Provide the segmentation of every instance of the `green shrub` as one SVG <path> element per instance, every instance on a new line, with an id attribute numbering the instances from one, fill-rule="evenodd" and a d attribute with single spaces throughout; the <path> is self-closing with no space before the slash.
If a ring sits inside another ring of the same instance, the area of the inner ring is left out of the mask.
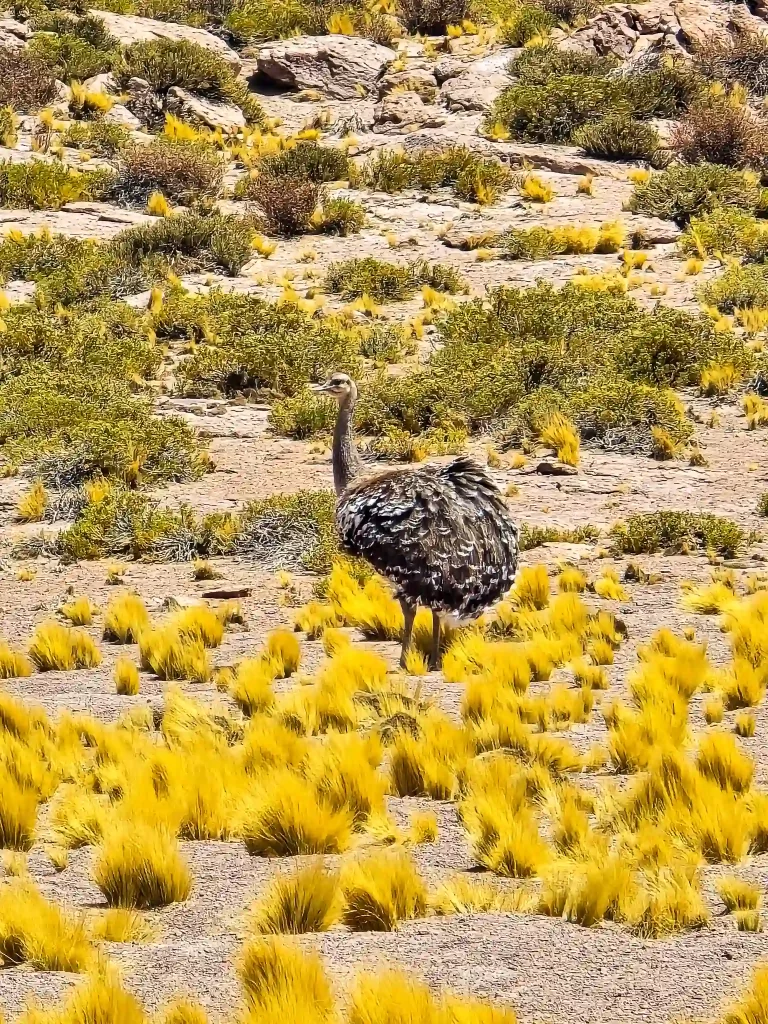
<path id="1" fill-rule="evenodd" d="M 357 233 L 366 225 L 366 215 L 362 206 L 352 200 L 343 198 L 332 198 L 324 200 L 316 225 L 318 231 L 324 234 L 344 236 Z"/>
<path id="2" fill-rule="evenodd" d="M 253 224 L 245 218 L 218 214 L 203 216 L 193 213 L 159 219 L 153 223 L 135 226 L 120 234 L 110 248 L 119 261 L 138 266 L 151 255 L 162 255 L 178 272 L 215 271 L 236 276 L 253 255 L 251 243 L 254 236 Z"/>
<path id="3" fill-rule="evenodd" d="M 708 163 L 740 168 L 761 167 L 768 153 L 765 123 L 758 119 L 747 106 L 734 103 L 727 98 L 713 97 L 704 102 L 696 104 L 687 112 L 674 128 L 669 144 L 685 162 L 692 164 Z"/>
<path id="4" fill-rule="evenodd" d="M 768 308 L 768 268 L 764 265 L 749 265 L 743 267 L 736 264 L 728 267 L 723 273 L 713 280 L 708 282 L 701 288 L 700 295 L 702 301 L 709 305 L 716 306 L 721 312 L 732 313 L 738 308 L 753 307 Z"/>
<path id="5" fill-rule="evenodd" d="M 764 493 L 759 497 L 756 510 L 757 514 L 763 517 L 768 517 L 768 493 Z"/>
<path id="6" fill-rule="evenodd" d="M 609 531 L 618 552 L 632 554 L 666 551 L 673 553 L 682 553 L 697 549 L 710 549 L 725 557 L 733 557 L 746 545 L 754 539 L 732 521 L 711 514 L 673 511 L 660 511 L 651 513 L 630 515 L 624 523 L 617 523 Z"/>
<path id="7" fill-rule="evenodd" d="M 307 382 L 323 379 L 336 368 L 355 374 L 359 372 L 360 330 L 342 330 L 335 322 L 312 318 L 289 304 L 276 305 L 248 295 L 227 295 L 214 291 L 206 296 L 176 296 L 168 299 L 153 320 L 158 339 L 188 337 L 201 341 L 212 336 L 215 340 L 199 345 L 195 354 L 178 366 L 177 384 L 181 393 L 187 395 L 232 394 L 245 388 L 266 389 L 277 395 L 294 395 L 303 389 Z"/>
<path id="8" fill-rule="evenodd" d="M 238 518 L 237 553 L 269 566 L 297 565 L 314 572 L 328 572 L 339 550 L 335 525 L 335 496 L 329 491 L 301 491 L 290 495 L 280 495 L 247 504 Z"/>
<path id="9" fill-rule="evenodd" d="M 297 394 L 275 402 L 269 414 L 270 425 L 277 434 L 298 439 L 305 439 L 332 432 L 338 410 L 333 402 L 328 399 L 314 394 L 308 390 L 302 390 Z"/>
<path id="10" fill-rule="evenodd" d="M 736 208 L 718 208 L 702 217 L 693 217 L 679 240 L 680 249 L 686 254 L 703 258 L 717 254 L 724 256 L 735 256 L 751 262 L 764 263 L 768 258 L 768 223 Z"/>
<path id="11" fill-rule="evenodd" d="M 423 285 L 428 285 L 436 289 L 454 294 L 465 289 L 465 285 L 455 268 L 438 264 L 432 265 L 423 260 L 410 264 L 394 264 L 369 257 L 332 264 L 326 275 L 325 288 L 329 291 L 340 294 L 344 299 L 354 299 L 366 294 L 380 302 L 410 298 Z"/>
<path id="12" fill-rule="evenodd" d="M 260 161 L 260 168 L 274 176 L 286 175 L 306 178 L 317 183 L 322 183 L 345 180 L 349 177 L 349 160 L 345 152 L 339 148 L 324 146 L 308 141 L 301 142 L 276 154 L 265 157 Z"/>
<path id="13" fill-rule="evenodd" d="M 362 186 L 392 194 L 408 188 L 418 188 L 428 190 L 452 186 L 459 197 L 469 201 L 478 200 L 481 191 L 490 192 L 489 198 L 493 199 L 497 190 L 509 187 L 513 179 L 509 171 L 496 160 L 483 158 L 461 146 L 439 152 L 426 150 L 413 153 L 403 153 L 381 150 L 360 167 L 351 167 L 351 182 L 357 187 Z"/>
<path id="14" fill-rule="evenodd" d="M 556 17 L 541 5 L 530 3 L 523 3 L 513 11 L 511 15 L 501 26 L 501 37 L 506 46 L 521 47 L 537 36 L 546 36 L 556 23 Z"/>
<path id="15" fill-rule="evenodd" d="M 41 59 L 28 49 L 20 49 L 0 47 L 0 106 L 8 106 L 20 112 L 33 113 L 50 103 L 56 95 L 55 79 Z"/>
<path id="16" fill-rule="evenodd" d="M 750 174 L 730 169 L 719 165 L 702 164 L 694 167 L 674 166 L 658 174 L 652 175 L 646 182 L 636 182 L 627 207 L 633 212 L 675 221 L 683 226 L 693 217 L 710 212 L 719 206 L 731 206 L 750 211 L 757 210 L 761 200 L 761 192 L 758 181 Z"/>
<path id="17" fill-rule="evenodd" d="M 256 99 L 248 91 L 244 83 L 237 78 L 230 65 L 224 58 L 203 46 L 184 40 L 160 39 L 132 44 L 124 51 L 121 63 L 115 69 L 121 83 L 124 87 L 130 78 L 137 77 L 146 80 L 158 92 L 164 95 L 172 87 L 177 86 L 216 101 L 230 102 L 239 106 L 249 123 L 260 124 L 264 122 L 264 114 Z"/>
<path id="18" fill-rule="evenodd" d="M 267 171 L 262 171 L 249 180 L 243 196 L 248 200 L 255 203 L 265 220 L 267 230 L 273 233 L 286 236 L 294 236 L 308 231 L 316 209 L 323 195 L 322 186 L 301 174 L 292 174 L 288 173 L 275 175 Z"/>
<path id="19" fill-rule="evenodd" d="M 105 28 L 101 18 L 91 15 L 79 19 L 63 11 L 51 11 L 35 19 L 35 28 L 39 30 L 32 39 L 29 49 L 47 68 L 52 75 L 67 82 L 73 79 L 80 81 L 112 70 L 119 58 L 119 42 Z"/>
<path id="20" fill-rule="evenodd" d="M 584 150 L 587 155 L 605 159 L 645 160 L 650 161 L 656 157 L 659 146 L 659 137 L 657 131 L 649 125 L 622 114 L 612 114 L 600 121 L 585 125 L 573 133 L 572 142 Z"/>
<path id="21" fill-rule="evenodd" d="M 530 550 L 542 545 L 552 543 L 562 543 L 587 544 L 596 542 L 599 536 L 599 530 L 595 527 L 588 525 L 570 529 L 549 526 L 543 527 L 523 523 L 520 532 L 520 550 Z"/>
<path id="22" fill-rule="evenodd" d="M 148 145 L 136 145 L 123 150 L 112 192 L 117 201 L 130 205 L 145 206 L 151 194 L 158 191 L 185 205 L 204 199 L 214 199 L 221 193 L 224 165 L 219 155 L 203 147 L 159 139 Z"/>
<path id="23" fill-rule="evenodd" d="M 550 43 L 544 46 L 526 48 L 510 62 L 509 73 L 523 84 L 530 85 L 542 85 L 551 79 L 555 79 L 565 75 L 586 75 L 604 78 L 617 68 L 619 62 L 612 56 L 599 57 L 591 53 L 584 53 L 577 51 L 560 50 Z"/>
<path id="24" fill-rule="evenodd" d="M 131 140 L 131 132 L 122 125 L 104 120 L 95 120 L 86 122 L 76 121 L 70 124 L 60 137 L 63 146 L 79 149 L 84 149 L 98 156 L 112 157 L 130 144 Z"/>
<path id="25" fill-rule="evenodd" d="M 542 5 L 554 18 L 556 23 L 564 23 L 568 25 L 574 25 L 590 19 L 600 12 L 602 8 L 601 0 L 542 0 Z"/>
<path id="26" fill-rule="evenodd" d="M 524 229 L 510 229 L 501 236 L 502 253 L 506 258 L 536 260 L 549 259 L 556 255 L 618 252 L 624 246 L 623 232 L 616 232 L 613 224 L 609 223 L 599 228 L 590 226 L 567 225 L 550 228 L 542 226 Z"/>
<path id="27" fill-rule="evenodd" d="M 80 171 L 68 167 L 60 162 L 35 159 L 27 162 L 19 163 L 0 161 L 0 208 L 59 209 L 68 202 L 98 199 L 103 198 L 112 186 L 114 176 L 109 171 Z"/>
<path id="28" fill-rule="evenodd" d="M 356 35 L 368 38 L 383 45 L 391 45 L 395 27 L 390 17 L 369 10 L 356 0 L 350 4 L 343 1 L 311 2 L 304 0 L 234 0 L 226 13 L 225 28 L 238 40 L 244 42 L 263 41 L 298 35 L 321 35 L 327 33 L 330 20 L 334 13 L 343 13 L 350 18 Z"/>
<path id="29" fill-rule="evenodd" d="M 14 148 L 18 140 L 18 135 L 17 130 L 19 126 L 19 120 L 15 113 L 11 107 L 0 107 L 0 145 L 10 148 Z"/>
<path id="30" fill-rule="evenodd" d="M 733 35 L 711 36 L 696 48 L 694 55 L 695 63 L 702 75 L 729 84 L 739 83 L 758 96 L 768 95 L 768 39 L 763 32 L 744 31 Z"/>

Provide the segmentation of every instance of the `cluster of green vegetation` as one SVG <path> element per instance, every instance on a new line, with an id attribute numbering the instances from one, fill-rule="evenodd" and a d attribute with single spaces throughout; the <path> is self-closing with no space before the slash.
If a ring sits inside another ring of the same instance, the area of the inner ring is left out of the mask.
<path id="1" fill-rule="evenodd" d="M 530 228 L 510 229 L 500 239 L 503 254 L 506 258 L 513 259 L 544 260 L 559 255 L 618 252 L 624 244 L 626 237 L 626 231 L 620 223 L 607 223 L 599 227 L 568 225 L 561 227 L 550 228 L 538 226 Z"/>
<path id="2" fill-rule="evenodd" d="M 401 153 L 382 149 L 361 166 L 352 169 L 351 182 L 355 187 L 366 187 L 391 194 L 410 188 L 430 190 L 450 186 L 459 198 L 471 202 L 492 203 L 500 190 L 511 187 L 514 179 L 508 170 L 496 160 L 484 158 L 463 147 L 455 147 L 444 151 L 419 151 L 412 153 Z"/>
<path id="3" fill-rule="evenodd" d="M 668 219 L 685 226 L 691 218 L 709 213 L 720 207 L 732 207 L 753 213 L 764 208 L 766 200 L 758 178 L 750 172 L 736 170 L 720 165 L 702 163 L 696 166 L 676 165 L 635 184 L 628 208 L 633 212 Z"/>
<path id="4" fill-rule="evenodd" d="M 58 209 L 68 202 L 105 198 L 115 181 L 111 171 L 80 171 L 57 160 L 34 159 L 26 162 L 0 161 L 0 208 Z"/>
<path id="5" fill-rule="evenodd" d="M 678 241 L 684 254 L 704 259 L 711 256 L 724 257 L 732 256 L 748 262 L 765 263 L 768 258 L 768 221 L 759 219 L 742 208 L 717 207 L 703 216 L 692 217 L 686 229 Z"/>
<path id="6" fill-rule="evenodd" d="M 503 126 L 515 139 L 533 142 L 573 143 L 582 146 L 589 152 L 602 157 L 654 160 L 660 141 L 655 130 L 643 122 L 654 117 L 674 117 L 687 109 L 703 89 L 703 78 L 688 68 L 677 64 L 661 64 L 658 68 L 624 75 L 611 75 L 619 63 L 612 58 L 557 50 L 553 45 L 528 48 L 513 61 L 510 70 L 518 81 L 502 93 L 487 116 L 487 127 Z"/>
<path id="7" fill-rule="evenodd" d="M 40 13 L 31 20 L 36 31 L 29 48 L 51 75 L 66 82 L 73 80 L 82 81 L 96 75 L 111 71 L 120 60 L 120 44 L 105 28 L 103 21 L 96 15 L 77 16 L 67 11 L 54 9 Z"/>
<path id="8" fill-rule="evenodd" d="M 662 511 L 629 516 L 625 523 L 619 523 L 612 527 L 610 533 L 617 550 L 621 553 L 636 554 L 663 551 L 674 553 L 689 553 L 697 549 L 710 550 L 725 557 L 734 557 L 742 548 L 755 540 L 755 536 L 746 532 L 734 522 L 712 514 L 672 511 Z"/>
<path id="9" fill-rule="evenodd" d="M 131 140 L 130 130 L 119 124 L 103 120 L 93 121 L 75 121 L 69 124 L 60 137 L 63 146 L 87 151 L 97 156 L 108 158 L 113 157 L 128 146 Z"/>
<path id="10" fill-rule="evenodd" d="M 29 49 L 18 49 L 7 47 L 0 47 L 0 106 L 8 106 L 17 111 L 27 113 L 33 113 L 50 103 L 56 94 L 55 79 L 43 61 Z"/>
<path id="11" fill-rule="evenodd" d="M 758 118 L 747 105 L 732 97 L 720 96 L 707 96 L 691 105 L 673 130 L 670 141 L 672 147 L 683 161 L 689 164 L 709 163 L 739 168 L 761 168 L 768 153 L 765 122 Z"/>
<path id="12" fill-rule="evenodd" d="M 738 309 L 768 309 L 768 267 L 764 264 L 742 266 L 738 264 L 731 264 L 716 278 L 706 283 L 700 290 L 700 297 L 704 303 L 717 308 L 722 312 L 731 314 Z"/>
<path id="13" fill-rule="evenodd" d="M 764 96 L 768 91 L 768 76 L 766 72 L 768 53 L 768 40 L 763 32 L 740 31 L 735 34 L 724 34 L 720 37 L 712 36 L 698 46 L 694 55 L 696 64 L 701 74 L 715 81 L 731 85 L 741 85 L 757 96 Z"/>
<path id="14" fill-rule="evenodd" d="M 451 294 L 466 290 L 466 285 L 455 268 L 446 265 L 436 264 L 431 265 L 424 260 L 409 264 L 395 264 L 369 257 L 365 257 L 332 264 L 326 275 L 325 286 L 329 291 L 336 293 L 347 299 L 353 299 L 366 295 L 380 302 L 411 298 L 422 285 Z"/>

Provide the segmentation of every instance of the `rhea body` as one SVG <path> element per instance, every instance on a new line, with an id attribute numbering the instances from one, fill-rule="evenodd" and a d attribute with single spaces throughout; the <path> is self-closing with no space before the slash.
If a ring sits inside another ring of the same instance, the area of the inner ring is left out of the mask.
<path id="1" fill-rule="evenodd" d="M 446 614 L 463 619 L 475 617 L 505 594 L 514 581 L 519 554 L 518 531 L 500 493 L 484 470 L 468 457 L 459 457 L 444 465 L 433 464 L 392 470 L 364 477 L 353 433 L 353 414 L 358 395 L 356 383 L 346 374 L 337 373 L 313 390 L 336 397 L 339 407 L 333 438 L 333 475 L 337 495 L 336 524 L 343 550 L 365 559 L 393 583 L 405 617 L 401 657 L 403 667 L 411 643 L 414 619 L 419 605 L 432 609 L 433 631 L 430 668 L 438 668 L 440 653 L 440 616 Z"/>

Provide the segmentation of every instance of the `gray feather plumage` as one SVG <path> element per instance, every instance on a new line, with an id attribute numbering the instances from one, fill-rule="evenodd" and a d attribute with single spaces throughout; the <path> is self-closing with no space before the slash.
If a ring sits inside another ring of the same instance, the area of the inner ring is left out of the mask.
<path id="1" fill-rule="evenodd" d="M 339 497 L 336 518 L 341 544 L 348 553 L 366 559 L 395 585 L 398 596 L 411 605 L 421 604 L 436 611 L 466 617 L 474 616 L 500 598 L 514 582 L 518 559 L 518 532 L 500 493 L 483 469 L 470 459 L 462 456 L 445 465 L 430 464 L 414 469 L 395 470 L 352 485 Z"/>

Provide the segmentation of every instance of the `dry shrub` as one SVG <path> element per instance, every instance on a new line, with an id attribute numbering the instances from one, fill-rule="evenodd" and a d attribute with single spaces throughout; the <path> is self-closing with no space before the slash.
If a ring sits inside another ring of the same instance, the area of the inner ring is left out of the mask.
<path id="1" fill-rule="evenodd" d="M 66 917 L 56 905 L 47 901 L 31 883 L 23 881 L 5 886 L 0 891 L 0 967 L 26 963 L 39 970 L 50 971 L 80 972 L 86 970 L 92 960 L 93 951 L 87 939 L 82 925 Z"/>
<path id="2" fill-rule="evenodd" d="M 17 111 L 32 113 L 45 106 L 53 100 L 56 92 L 55 81 L 45 63 L 28 50 L 2 47 L 0 51 L 0 106 L 8 106 Z"/>
<path id="3" fill-rule="evenodd" d="M 309 782 L 291 772 L 274 774 L 244 812 L 242 835 L 249 853 L 264 856 L 293 856 L 311 854 L 333 854 L 343 852 L 349 847 L 352 836 L 353 814 L 346 808 L 335 810 L 319 801 L 314 788 Z"/>
<path id="4" fill-rule="evenodd" d="M 38 803 L 38 799 L 34 791 L 21 786 L 17 779 L 4 768 L 0 768 L 0 843 L 0 848 L 13 850 L 26 851 L 30 849 L 34 840 Z"/>
<path id="5" fill-rule="evenodd" d="M 115 666 L 114 676 L 116 692 L 121 695 L 135 696 L 139 693 L 140 685 L 138 670 L 135 664 L 127 658 L 119 658 Z"/>
<path id="6" fill-rule="evenodd" d="M 137 594 L 125 593 L 113 599 L 108 605 L 105 613 L 103 637 L 106 640 L 122 644 L 137 643 L 141 632 L 149 626 L 149 615 L 143 602 Z"/>
<path id="7" fill-rule="evenodd" d="M 246 199 L 250 200 L 256 204 L 265 217 L 267 229 L 273 233 L 289 236 L 301 234 L 307 230 L 322 195 L 322 186 L 302 174 L 274 174 L 263 171 L 250 181 L 244 194 Z"/>
<path id="8" fill-rule="evenodd" d="M 409 32 L 415 32 L 431 34 L 442 34 L 448 25 L 458 25 L 470 16 L 472 5 L 471 0 L 398 0 L 399 14 Z"/>
<path id="9" fill-rule="evenodd" d="M 272 881 L 263 898 L 254 909 L 251 918 L 252 928 L 261 933 L 297 934 L 326 931 L 339 921 L 341 910 L 341 894 L 338 875 L 326 869 L 321 859 L 317 860 L 289 875 L 279 876 Z"/>
<path id="10" fill-rule="evenodd" d="M 0 679 L 17 678 L 29 676 L 32 672 L 32 667 L 25 655 L 11 648 L 7 643 L 0 641 Z"/>
<path id="11" fill-rule="evenodd" d="M 96 855 L 93 872 L 94 881 L 111 906 L 139 909 L 147 909 L 185 901 L 190 894 L 192 879 L 188 866 L 181 854 L 175 839 L 163 830 L 132 821 L 116 828 L 108 835 Z"/>
<path id="12" fill-rule="evenodd" d="M 696 104 L 684 114 L 671 135 L 671 146 L 685 162 L 690 164 L 709 163 L 739 168 L 756 167 L 761 165 L 768 151 L 766 136 L 767 126 L 746 107 L 722 98 L 713 98 L 708 102 Z"/>
<path id="13" fill-rule="evenodd" d="M 736 35 L 724 34 L 718 37 L 712 36 L 696 48 L 695 61 L 700 71 L 706 76 L 727 83 L 739 83 L 758 95 L 762 96 L 768 94 L 768 36 L 761 32 L 750 32 L 746 31 Z"/>
<path id="14" fill-rule="evenodd" d="M 113 187 L 114 195 L 122 202 L 144 208 L 151 194 L 158 191 L 173 198 L 175 202 L 188 205 L 199 199 L 214 199 L 221 193 L 224 166 L 217 154 L 193 145 L 176 143 L 165 140 L 158 140 L 148 145 L 139 145 L 126 149 L 122 154 L 118 169 L 118 177 Z"/>

